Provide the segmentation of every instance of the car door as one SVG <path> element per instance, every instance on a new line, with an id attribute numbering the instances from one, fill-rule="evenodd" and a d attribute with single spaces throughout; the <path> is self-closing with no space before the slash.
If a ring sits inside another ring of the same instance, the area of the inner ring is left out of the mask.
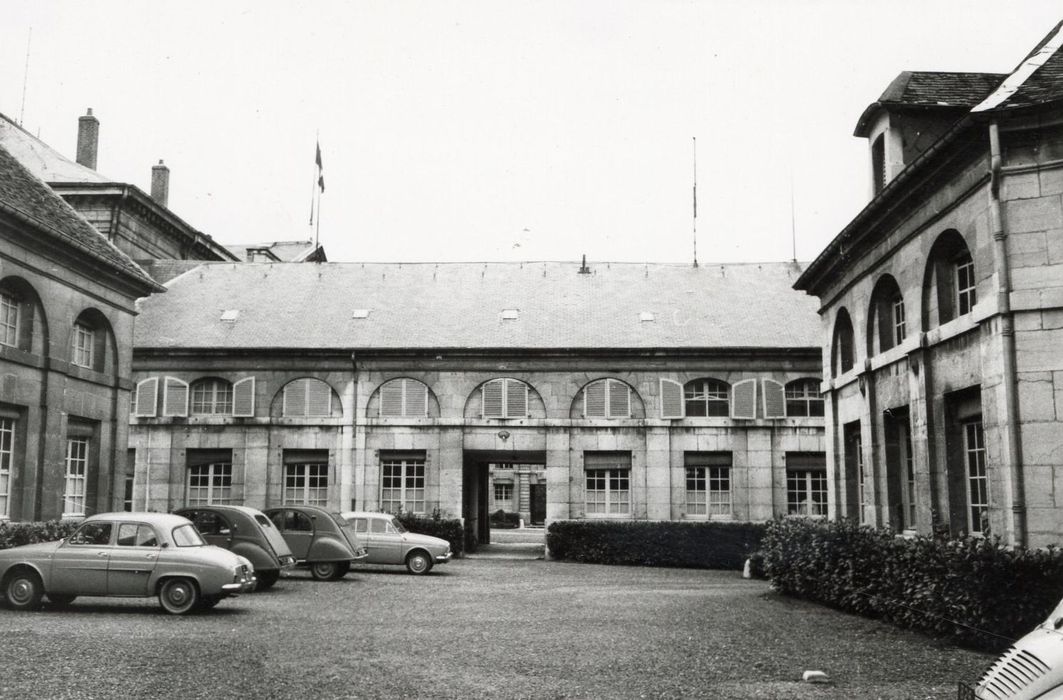
<path id="1" fill-rule="evenodd" d="M 107 580 L 109 560 L 114 547 L 111 543 L 115 523 L 108 521 L 91 521 L 82 524 L 56 551 L 53 559 L 51 580 L 48 591 L 56 593 L 91 596 L 107 594 Z"/>
<path id="2" fill-rule="evenodd" d="M 401 534 L 390 525 L 389 519 L 381 517 L 369 517 L 368 522 L 368 531 L 366 535 L 368 553 L 367 563 L 392 564 L 403 564 Z"/>
<path id="3" fill-rule="evenodd" d="M 160 550 L 159 539 L 152 526 L 142 523 L 119 523 L 115 546 L 110 556 L 107 580 L 107 595 L 122 596 L 145 596 L 150 594 L 148 586 L 152 574 L 157 564 Z"/>
<path id="4" fill-rule="evenodd" d="M 277 527 L 297 560 L 306 560 L 315 535 L 315 523 L 307 514 L 296 510 L 286 509 L 273 515 L 271 519 Z"/>

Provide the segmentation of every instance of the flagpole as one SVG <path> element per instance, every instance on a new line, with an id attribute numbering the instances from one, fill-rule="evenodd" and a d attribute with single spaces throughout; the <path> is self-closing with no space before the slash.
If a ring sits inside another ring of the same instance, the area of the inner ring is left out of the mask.
<path id="1" fill-rule="evenodd" d="M 321 216 L 320 212 L 321 204 L 321 192 L 319 188 L 317 195 L 317 219 L 315 231 L 314 245 L 315 251 L 318 247 L 319 241 L 319 235 Z"/>
<path id="2" fill-rule="evenodd" d="M 317 186 L 318 176 L 316 162 L 312 179 L 312 186 L 311 205 L 309 221 L 309 226 L 313 227 L 314 223 L 315 198 L 317 194 Z"/>

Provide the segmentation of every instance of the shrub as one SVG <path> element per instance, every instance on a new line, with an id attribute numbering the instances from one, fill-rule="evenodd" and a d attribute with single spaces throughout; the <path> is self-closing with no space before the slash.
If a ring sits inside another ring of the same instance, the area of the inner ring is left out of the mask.
<path id="1" fill-rule="evenodd" d="M 585 521 L 556 521 L 548 527 L 547 544 L 552 558 L 587 563 L 742 570 L 746 558 L 758 549 L 765 525 L 756 523 L 710 522 L 618 522 Z"/>
<path id="2" fill-rule="evenodd" d="M 863 527 L 846 520 L 824 523 L 790 518 L 770 523 L 761 546 L 766 572 L 774 587 L 784 594 L 805 598 L 853 613 L 885 620 L 901 626 L 951 638 L 956 642 L 988 650 L 999 650 L 1043 621 L 1063 595 L 1063 552 L 1057 549 L 1037 550 L 1007 547 L 997 538 L 964 538 L 951 540 L 939 537 L 900 538 L 891 530 Z"/>
<path id="3" fill-rule="evenodd" d="M 76 521 L 65 521 L 54 520 L 43 522 L 8 522 L 0 523 L 0 549 L 5 549 L 17 546 L 42 542 L 56 541 L 70 535 L 80 523 Z"/>
<path id="4" fill-rule="evenodd" d="M 454 557 L 461 557 L 465 550 L 464 546 L 465 542 L 463 526 L 459 519 L 445 518 L 437 508 L 429 515 L 419 515 L 407 512 L 396 513 L 396 518 L 411 532 L 433 536 L 448 540 Z"/>
<path id="5" fill-rule="evenodd" d="M 490 515 L 490 525 L 494 528 L 515 528 L 519 527 L 520 521 L 520 514 L 515 512 L 510 513 L 500 509 Z"/>

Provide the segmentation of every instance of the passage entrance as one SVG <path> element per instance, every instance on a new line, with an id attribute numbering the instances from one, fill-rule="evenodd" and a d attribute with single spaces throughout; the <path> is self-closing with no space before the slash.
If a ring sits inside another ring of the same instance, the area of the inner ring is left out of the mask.
<path id="1" fill-rule="evenodd" d="M 545 452 L 522 451 L 467 450 L 464 454 L 463 495 L 463 514 L 468 534 L 474 534 L 478 544 L 490 544 L 491 514 L 500 511 L 518 516 L 527 525 L 540 525 L 545 522 L 546 508 Z"/>

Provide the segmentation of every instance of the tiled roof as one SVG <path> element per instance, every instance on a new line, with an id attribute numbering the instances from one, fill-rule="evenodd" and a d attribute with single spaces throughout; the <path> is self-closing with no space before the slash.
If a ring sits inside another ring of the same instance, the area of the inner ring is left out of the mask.
<path id="1" fill-rule="evenodd" d="M 1063 34 L 1063 21 L 1046 36 L 987 99 L 972 111 L 978 112 L 994 109 L 1003 109 L 1034 106 L 1063 99 Z"/>
<path id="2" fill-rule="evenodd" d="M 115 182 L 92 169 L 81 165 L 63 156 L 45 143 L 24 130 L 4 115 L 0 113 L 0 145 L 5 148 L 36 177 L 46 182 L 83 183 L 111 183 Z"/>
<path id="3" fill-rule="evenodd" d="M 465 349 L 815 348 L 820 345 L 820 324 L 815 300 L 791 289 L 802 268 L 794 263 L 706 265 L 613 263 L 592 265 L 592 274 L 578 274 L 579 263 L 518 263 L 363 264 L 207 263 L 169 282 L 168 293 L 143 300 L 135 330 L 135 345 L 142 348 Z"/>
<path id="4" fill-rule="evenodd" d="M 924 72 L 904 71 L 894 80 L 878 100 L 879 104 L 890 104 L 920 106 L 945 106 L 972 107 L 977 104 L 995 89 L 1005 78 L 1007 74 L 987 73 Z"/>
<path id="5" fill-rule="evenodd" d="M 4 146 L 0 145 L 0 207 L 33 227 L 41 233 L 58 239 L 141 284 L 145 292 L 159 290 L 158 286 L 145 272 L 94 228 L 48 186 L 20 163 Z"/>

